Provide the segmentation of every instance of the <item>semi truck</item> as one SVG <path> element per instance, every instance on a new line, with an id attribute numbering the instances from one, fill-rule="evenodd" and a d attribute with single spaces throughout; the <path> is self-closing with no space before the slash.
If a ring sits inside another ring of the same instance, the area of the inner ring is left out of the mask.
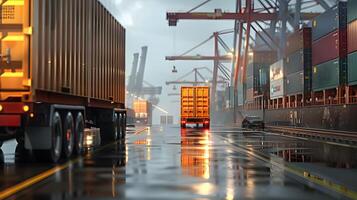
<path id="1" fill-rule="evenodd" d="M 196 86 L 192 87 L 181 87 L 181 128 L 186 128 L 186 124 L 192 124 L 198 126 L 202 125 L 203 128 L 210 128 L 210 88 L 205 86 Z"/>
<path id="2" fill-rule="evenodd" d="M 135 115 L 135 123 L 139 125 L 151 125 L 152 123 L 152 105 L 149 101 L 145 100 L 141 100 L 137 99 L 138 100 L 134 100 L 133 104 L 133 108 Z"/>
<path id="3" fill-rule="evenodd" d="M 0 28 L 1 35 L 0 48 L 0 147 L 4 141 L 16 138 L 18 144 L 33 152 L 36 158 L 57 163 L 60 158 L 67 159 L 73 155 L 82 155 L 85 134 L 95 134 L 100 132 L 101 141 L 114 141 L 125 137 L 126 112 L 125 107 L 125 29 L 98 0 L 52 0 L 48 1 L 34 0 L 7 0 L 0 4 L 1 13 Z"/>

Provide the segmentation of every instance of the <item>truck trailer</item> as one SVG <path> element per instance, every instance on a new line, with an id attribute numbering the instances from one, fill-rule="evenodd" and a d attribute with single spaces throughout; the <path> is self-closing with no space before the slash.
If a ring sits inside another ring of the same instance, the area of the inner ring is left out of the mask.
<path id="1" fill-rule="evenodd" d="M 0 6 L 2 16 L 0 22 L 1 41 L 0 84 L 0 144 L 7 140 L 16 138 L 19 144 L 32 151 L 37 158 L 56 162 L 62 157 L 66 160 L 74 154 L 79 155 L 83 152 L 84 134 L 100 130 L 101 141 L 114 141 L 125 137 L 126 112 L 125 107 L 125 29 L 98 0 L 8 0 L 2 2 Z"/>
<path id="2" fill-rule="evenodd" d="M 181 87 L 181 128 L 186 128 L 186 124 L 193 124 L 197 126 L 201 125 L 205 128 L 210 128 L 210 88 L 205 86 L 195 86 L 193 87 Z"/>
<path id="3" fill-rule="evenodd" d="M 145 100 L 141 100 L 137 99 L 138 100 L 134 100 L 133 104 L 133 108 L 135 115 L 135 123 L 139 125 L 152 125 L 152 105 L 149 101 Z"/>

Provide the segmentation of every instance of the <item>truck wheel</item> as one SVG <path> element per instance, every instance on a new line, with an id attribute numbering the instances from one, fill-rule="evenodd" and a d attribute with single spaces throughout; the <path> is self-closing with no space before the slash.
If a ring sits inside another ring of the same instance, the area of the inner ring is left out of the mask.
<path id="1" fill-rule="evenodd" d="M 60 115 L 58 112 L 55 112 L 52 117 L 51 134 L 51 148 L 48 150 L 34 150 L 33 152 L 38 160 L 49 161 L 55 163 L 59 161 L 61 155 L 62 149 L 62 123 Z"/>
<path id="2" fill-rule="evenodd" d="M 83 147 L 84 137 L 84 119 L 82 113 L 79 112 L 77 115 L 77 117 L 75 123 L 76 123 L 75 128 L 75 137 L 74 144 L 75 142 L 74 149 L 76 154 L 78 155 L 82 155 L 84 151 Z"/>
<path id="3" fill-rule="evenodd" d="M 209 129 L 210 127 L 210 123 L 206 124 L 204 126 L 205 129 Z"/>
<path id="4" fill-rule="evenodd" d="M 125 139 L 126 135 L 126 115 L 124 114 L 122 114 L 122 118 L 121 122 L 120 126 L 121 124 L 121 139 Z"/>
<path id="5" fill-rule="evenodd" d="M 118 124 L 120 123 L 118 123 L 120 120 L 120 118 L 118 118 L 118 114 L 116 113 L 114 114 L 113 125 L 113 130 L 111 131 L 113 131 L 112 135 L 113 133 L 112 139 L 113 137 L 114 141 L 117 141 L 119 137 L 120 131 L 119 125 Z"/>
<path id="6" fill-rule="evenodd" d="M 74 127 L 74 121 L 71 112 L 68 112 L 64 121 L 63 128 L 64 132 L 63 130 L 63 154 L 64 158 L 68 158 L 72 155 L 74 147 L 74 132 L 75 134 Z"/>

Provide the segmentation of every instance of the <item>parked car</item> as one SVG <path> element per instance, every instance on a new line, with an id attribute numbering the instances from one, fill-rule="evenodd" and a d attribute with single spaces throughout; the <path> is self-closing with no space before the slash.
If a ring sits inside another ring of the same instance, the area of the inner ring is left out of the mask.
<path id="1" fill-rule="evenodd" d="M 264 122 L 260 117 L 254 116 L 247 116 L 247 118 L 246 116 L 242 122 L 242 128 L 257 128 L 264 129 Z"/>

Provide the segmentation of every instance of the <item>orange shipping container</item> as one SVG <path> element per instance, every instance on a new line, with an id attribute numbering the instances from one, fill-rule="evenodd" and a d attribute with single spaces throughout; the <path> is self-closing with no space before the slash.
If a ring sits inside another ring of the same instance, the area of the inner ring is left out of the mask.
<path id="1" fill-rule="evenodd" d="M 208 128 L 210 123 L 210 88 L 208 87 L 182 87 L 181 90 L 181 126 L 184 127 L 188 124 L 203 124 L 204 127 Z"/>

